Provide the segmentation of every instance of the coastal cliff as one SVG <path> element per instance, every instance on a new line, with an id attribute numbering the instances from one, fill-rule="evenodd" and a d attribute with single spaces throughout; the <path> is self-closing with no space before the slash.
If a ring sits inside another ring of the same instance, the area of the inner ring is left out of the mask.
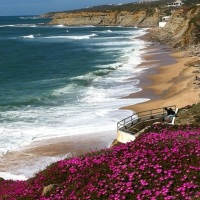
<path id="1" fill-rule="evenodd" d="M 194 51 L 196 55 L 199 51 L 200 31 L 199 15 L 200 17 L 200 6 L 193 6 L 195 7 L 187 8 L 181 8 L 174 11 L 171 16 L 169 20 L 164 28 L 157 28 L 159 27 L 150 30 L 149 32 L 150 32 L 149 36 L 150 38 L 165 44 L 167 44 L 172 47 L 177 49 L 184 50 L 190 48 L 190 51 Z"/>
<path id="2" fill-rule="evenodd" d="M 199 44 L 200 38 L 200 25 L 199 21 L 200 11 L 200 6 L 187 6 L 179 8 L 174 9 L 170 9 L 165 6 L 161 6 L 153 5 L 155 6 L 141 7 L 141 6 L 134 10 L 128 9 L 124 10 L 110 9 L 90 9 L 73 11 L 53 13 L 48 13 L 42 17 L 48 17 L 52 19 L 49 23 L 51 25 L 55 25 L 78 26 L 82 25 L 105 26 L 118 26 L 130 27 L 132 26 L 153 28 L 149 32 L 149 37 L 151 40 L 155 40 L 168 45 L 176 49 L 184 50 L 190 48 L 190 52 L 193 54 L 199 54 L 199 46 L 193 46 Z M 163 16 L 167 15 L 171 16 L 169 20 L 164 28 L 158 28 L 159 21 L 161 21 Z"/>
<path id="3" fill-rule="evenodd" d="M 158 26 L 158 23 L 160 19 L 160 11 L 156 11 L 156 9 L 155 8 L 155 12 L 151 13 L 148 12 L 144 10 L 145 11 L 131 12 L 123 11 L 119 12 L 113 11 L 115 12 L 87 12 L 65 13 L 55 13 L 52 18 L 53 18 L 51 22 L 49 23 L 52 25 L 58 24 L 63 25 L 74 25 L 72 26 L 80 25 L 84 25 L 105 26 L 129 26 L 150 27 L 154 27 Z"/>

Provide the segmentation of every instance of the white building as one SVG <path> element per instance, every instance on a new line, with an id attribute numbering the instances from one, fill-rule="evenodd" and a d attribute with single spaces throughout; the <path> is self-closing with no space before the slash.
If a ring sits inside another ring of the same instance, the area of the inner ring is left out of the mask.
<path id="1" fill-rule="evenodd" d="M 161 18 L 163 19 L 161 20 L 163 21 L 159 22 L 159 27 L 161 27 L 161 28 L 165 26 L 167 22 L 170 18 L 172 16 L 165 16 Z"/>
<path id="2" fill-rule="evenodd" d="M 172 3 L 169 3 L 167 7 L 179 7 L 183 5 L 182 1 L 178 0 Z"/>
<path id="3" fill-rule="evenodd" d="M 169 20 L 171 16 L 164 16 L 163 18 L 162 16 L 162 21 L 167 22 Z"/>

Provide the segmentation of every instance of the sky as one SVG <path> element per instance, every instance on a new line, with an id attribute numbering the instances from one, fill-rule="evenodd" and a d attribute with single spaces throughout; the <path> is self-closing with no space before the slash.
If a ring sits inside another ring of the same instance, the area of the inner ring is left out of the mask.
<path id="1" fill-rule="evenodd" d="M 136 2 L 139 0 L 0 0 L 0 16 L 14 16 L 33 15 L 37 15 L 44 14 L 49 12 L 53 12 L 70 10 L 77 9 L 94 6 L 98 5 L 113 4 L 122 4 Z"/>

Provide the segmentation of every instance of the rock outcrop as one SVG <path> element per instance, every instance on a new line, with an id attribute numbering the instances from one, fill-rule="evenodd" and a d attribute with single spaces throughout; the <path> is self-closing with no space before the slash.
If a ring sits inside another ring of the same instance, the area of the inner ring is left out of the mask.
<path id="1" fill-rule="evenodd" d="M 45 196 L 52 192 L 57 186 L 57 184 L 51 184 L 43 188 L 42 195 L 43 196 Z"/>
<path id="2" fill-rule="evenodd" d="M 150 27 L 157 27 L 160 20 L 160 12 L 155 9 L 155 13 L 148 13 L 147 11 L 129 12 L 125 11 L 119 12 L 78 12 L 72 13 L 68 12 L 64 13 L 56 13 L 51 17 L 53 18 L 50 24 L 53 25 L 57 24 L 62 25 L 71 25 L 69 26 L 84 25 L 105 26 L 129 26 Z"/>

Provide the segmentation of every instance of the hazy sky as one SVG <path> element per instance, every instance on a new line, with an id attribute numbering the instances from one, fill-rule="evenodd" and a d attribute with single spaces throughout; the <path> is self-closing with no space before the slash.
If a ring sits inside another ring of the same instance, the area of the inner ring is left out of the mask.
<path id="1" fill-rule="evenodd" d="M 137 0 L 0 0 L 0 16 L 23 15 L 35 15 L 42 14 L 53 11 L 62 11 L 76 9 L 88 7 L 96 5 L 115 4 L 136 2 Z"/>

